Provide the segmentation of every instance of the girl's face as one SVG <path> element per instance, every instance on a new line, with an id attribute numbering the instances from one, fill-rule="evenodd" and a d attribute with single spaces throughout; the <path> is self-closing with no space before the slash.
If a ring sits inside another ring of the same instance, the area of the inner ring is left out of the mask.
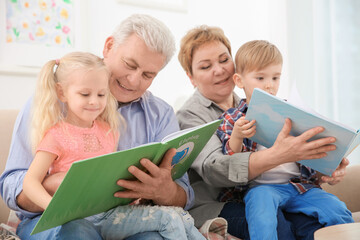
<path id="1" fill-rule="evenodd" d="M 192 65 L 192 75 L 187 73 L 194 87 L 197 87 L 201 94 L 205 97 L 217 103 L 222 101 L 229 97 L 233 90 L 235 85 L 232 78 L 234 73 L 234 63 L 228 50 L 224 44 L 220 42 L 216 41 L 204 44 L 194 51 Z"/>
<path id="2" fill-rule="evenodd" d="M 109 76 L 105 70 L 100 70 L 83 71 L 79 70 L 68 75 L 65 84 L 58 85 L 58 95 L 60 100 L 66 104 L 67 108 L 67 112 L 66 121 L 74 125 L 81 127 L 90 127 L 93 125 L 93 121 L 104 111 L 106 105 L 109 92 Z"/>
<path id="3" fill-rule="evenodd" d="M 250 71 L 252 72 L 246 72 L 242 74 L 234 74 L 234 80 L 236 84 L 239 88 L 243 88 L 244 92 L 245 92 L 247 104 L 248 102 L 249 104 L 254 88 L 258 88 L 267 92 L 275 96 L 278 91 L 280 83 L 280 79 L 282 68 L 282 64 L 272 64 L 260 70 Z"/>

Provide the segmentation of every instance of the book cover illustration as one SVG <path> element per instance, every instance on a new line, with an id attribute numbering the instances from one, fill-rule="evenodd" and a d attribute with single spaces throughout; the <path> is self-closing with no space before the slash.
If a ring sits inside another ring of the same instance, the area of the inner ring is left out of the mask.
<path id="1" fill-rule="evenodd" d="M 43 231 L 50 228 L 58 226 L 75 219 L 83 218 L 106 211 L 116 206 L 129 204 L 133 199 L 116 198 L 112 195 L 116 192 L 124 190 L 115 183 L 120 179 L 133 179 L 133 176 L 128 172 L 128 168 L 133 165 L 141 169 L 143 169 L 140 163 L 141 158 L 147 158 L 157 165 L 159 164 L 167 150 L 171 148 L 177 148 L 176 154 L 173 158 L 172 163 L 172 179 L 180 178 L 186 172 L 213 134 L 220 124 L 221 120 L 216 120 L 207 124 L 183 130 L 172 134 L 163 139 L 162 142 L 145 144 L 134 148 L 79 161 L 73 163 L 53 197 L 49 205 L 43 213 L 40 219 L 31 234 Z"/>
<path id="2" fill-rule="evenodd" d="M 283 126 L 286 118 L 289 118 L 292 122 L 292 128 L 290 135 L 297 136 L 314 127 L 321 126 L 325 128 L 325 131 L 315 136 L 312 140 L 331 136 L 336 138 L 336 150 L 328 152 L 326 157 L 319 159 L 301 160 L 300 163 L 320 172 L 330 176 L 340 163 L 343 157 L 346 157 L 354 149 L 358 146 L 360 141 L 359 132 L 343 125 L 325 118 L 312 112 L 303 109 L 275 96 L 271 95 L 266 92 L 259 89 L 254 89 L 245 119 L 251 120 L 256 119 L 256 134 L 250 139 L 268 148 L 272 146 Z"/>

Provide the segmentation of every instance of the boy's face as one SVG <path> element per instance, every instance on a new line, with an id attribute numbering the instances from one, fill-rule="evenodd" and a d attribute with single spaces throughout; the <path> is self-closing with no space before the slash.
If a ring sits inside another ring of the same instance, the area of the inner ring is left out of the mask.
<path id="1" fill-rule="evenodd" d="M 249 71 L 251 72 L 245 72 L 241 74 L 236 73 L 233 78 L 236 85 L 240 88 L 244 89 L 246 97 L 246 102 L 249 103 L 251 99 L 252 93 L 255 87 L 263 90 L 269 93 L 269 94 L 276 95 L 278 91 L 280 83 L 280 79 L 282 68 L 282 64 L 271 64 L 264 68 L 259 70 Z"/>

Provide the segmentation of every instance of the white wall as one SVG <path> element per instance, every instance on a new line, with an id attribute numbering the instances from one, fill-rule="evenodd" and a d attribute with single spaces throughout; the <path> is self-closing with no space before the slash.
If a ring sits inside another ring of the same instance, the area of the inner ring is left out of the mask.
<path id="1" fill-rule="evenodd" d="M 221 1 L 209 0 L 187 0 L 187 12 L 171 11 L 152 8 L 146 8 L 125 4 L 116 0 L 90 1 L 81 0 L 82 25 L 86 28 L 82 30 L 80 50 L 85 50 L 101 55 L 105 39 L 122 20 L 134 13 L 144 13 L 149 14 L 163 21 L 172 31 L 175 36 L 178 50 L 181 37 L 192 27 L 204 24 L 222 27 L 232 44 L 233 54 L 235 54 L 240 45 L 247 41 L 255 39 L 266 39 L 276 44 L 283 53 L 285 60 L 282 85 L 279 95 L 286 95 L 289 86 L 287 78 L 287 60 L 286 11 L 285 0 L 225 0 Z M 166 67 L 162 70 L 154 81 L 150 89 L 154 94 L 164 99 L 176 108 L 182 103 L 183 99 L 193 93 L 193 87 L 178 62 L 177 53 Z M 3 71 L 8 69 L 3 60 L 0 64 L 0 109 L 20 108 L 34 90 L 36 79 L 36 69 L 27 69 L 30 75 L 15 76 Z M 33 54 L 35 59 L 47 53 L 42 51 L 39 55 Z"/>
<path id="2" fill-rule="evenodd" d="M 327 16 L 318 17 L 327 13 L 328 9 L 315 6 L 323 4 L 327 6 L 327 0 L 320 1 L 304 0 L 300 1 L 290 0 L 194 0 L 184 0 L 187 4 L 187 11 L 168 11 L 163 9 L 147 8 L 125 4 L 118 0 L 77 0 L 78 8 L 77 16 L 81 16 L 76 23 L 76 27 L 83 26 L 76 31 L 79 35 L 77 49 L 92 52 L 101 56 L 105 39 L 122 20 L 134 13 L 144 13 L 149 14 L 161 20 L 167 24 L 175 36 L 178 50 L 181 37 L 191 28 L 203 24 L 218 26 L 222 28 L 232 43 L 233 56 L 241 44 L 247 41 L 255 39 L 266 39 L 277 45 L 284 56 L 284 64 L 281 87 L 279 93 L 280 97 L 287 97 L 292 80 L 296 80 L 300 92 L 308 103 L 318 111 L 331 118 L 338 117 L 335 115 L 328 115 L 337 107 L 331 107 L 333 102 L 331 93 L 327 98 L 318 92 L 328 84 L 319 85 L 313 79 L 323 79 L 326 83 L 332 74 L 332 68 L 319 75 L 316 68 L 323 68 L 328 62 L 326 56 L 330 54 L 328 35 L 325 34 L 328 21 L 320 21 L 315 19 L 326 19 Z M 38 68 L 26 68 L 7 64 L 7 59 L 17 57 L 17 53 L 5 56 L 2 48 L 4 41 L 3 35 L 5 14 L 4 1 L 0 1 L 0 109 L 19 109 L 32 94 L 34 90 Z M 154 94 L 162 98 L 177 109 L 193 91 L 191 84 L 178 62 L 176 54 L 165 69 L 161 71 L 154 81 L 150 89 Z M 35 62 L 40 62 L 44 59 L 50 58 L 48 50 L 32 54 Z M 360 115 L 356 118 L 344 117 L 353 127 L 360 127 Z M 360 162 L 360 147 L 356 153 L 355 162 Z M 324 101 L 330 103 L 330 111 L 325 111 Z M 351 2 L 355 3 L 355 0 L 347 0 L 343 3 L 347 6 Z M 358 95 L 355 90 L 347 95 Z M 138 0 L 138 2 L 148 2 L 148 0 Z M 352 78 L 354 78 L 359 75 L 353 74 Z M 149 0 L 161 2 L 163 0 Z M 348 103 L 342 106 L 350 106 Z M 237 91 L 241 96 L 241 91 Z M 341 99 L 345 99 L 341 94 Z"/>

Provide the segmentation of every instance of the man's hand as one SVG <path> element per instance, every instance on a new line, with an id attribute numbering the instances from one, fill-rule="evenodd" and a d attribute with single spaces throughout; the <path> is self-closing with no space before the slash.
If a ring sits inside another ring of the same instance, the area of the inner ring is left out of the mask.
<path id="1" fill-rule="evenodd" d="M 345 158 L 343 158 L 340 164 L 332 174 L 331 176 L 328 176 L 320 174 L 319 178 L 320 182 L 320 184 L 327 183 L 330 185 L 334 185 L 342 181 L 346 174 L 346 168 L 349 164 L 349 160 Z"/>
<path id="2" fill-rule="evenodd" d="M 117 192 L 113 195 L 116 197 L 123 198 L 140 198 L 153 200 L 154 203 L 159 205 L 176 206 L 184 207 L 187 200 L 185 190 L 173 181 L 171 175 L 171 163 L 172 159 L 175 154 L 175 149 L 169 149 L 163 158 L 161 163 L 158 167 L 148 159 L 141 159 L 140 164 L 148 171 L 147 173 L 134 166 L 130 166 L 128 169 L 131 174 L 134 175 L 137 180 L 129 181 L 131 180 L 118 180 L 117 184 L 127 190 Z"/>

